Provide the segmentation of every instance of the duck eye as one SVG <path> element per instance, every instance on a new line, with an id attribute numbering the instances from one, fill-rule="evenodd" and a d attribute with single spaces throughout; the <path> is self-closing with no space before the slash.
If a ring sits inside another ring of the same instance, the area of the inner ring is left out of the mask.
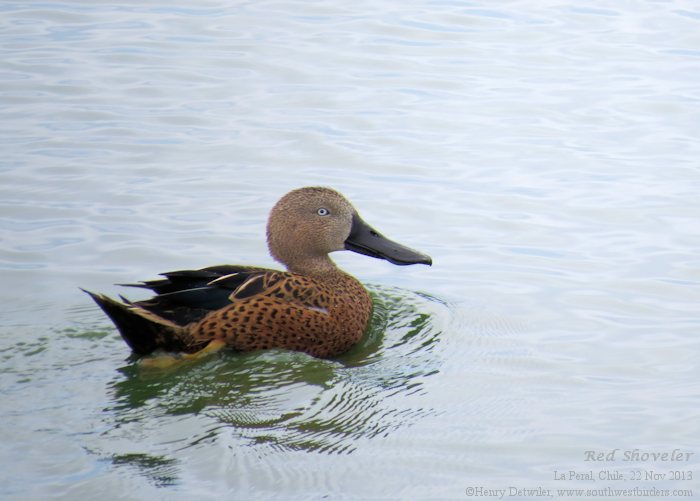
<path id="1" fill-rule="evenodd" d="M 330 211 L 327 209 L 322 207 L 317 210 L 317 214 L 320 216 L 326 216 L 330 214 Z"/>

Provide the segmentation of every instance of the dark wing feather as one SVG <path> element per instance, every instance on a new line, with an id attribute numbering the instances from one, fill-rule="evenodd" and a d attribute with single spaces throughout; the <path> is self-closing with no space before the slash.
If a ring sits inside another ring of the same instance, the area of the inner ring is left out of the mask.
<path id="1" fill-rule="evenodd" d="M 261 268 L 233 265 L 217 265 L 197 270 L 182 270 L 164 273 L 160 274 L 166 278 L 162 279 L 146 281 L 136 284 L 118 284 L 124 286 L 150 289 L 157 294 L 165 294 L 179 291 L 207 286 L 211 282 L 225 276 L 242 273 L 241 282 L 245 281 L 248 275 L 253 272 L 263 272 L 268 270 Z"/>
<path id="2" fill-rule="evenodd" d="M 278 275 L 277 271 L 260 268 L 230 265 L 220 265 L 197 270 L 187 270 L 164 273 L 164 279 L 144 282 L 140 284 L 125 284 L 131 286 L 151 289 L 157 294 L 153 297 L 146 300 L 134 302 L 133 305 L 140 307 L 181 326 L 201 320 L 208 313 L 227 306 L 238 297 L 233 297 L 234 291 L 244 284 L 269 274 Z"/>

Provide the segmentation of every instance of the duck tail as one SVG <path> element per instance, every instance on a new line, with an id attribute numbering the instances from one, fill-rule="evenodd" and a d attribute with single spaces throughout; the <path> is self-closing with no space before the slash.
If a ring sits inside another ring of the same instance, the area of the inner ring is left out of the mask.
<path id="1" fill-rule="evenodd" d="M 149 354 L 159 348 L 171 351 L 185 351 L 186 346 L 183 340 L 184 328 L 151 312 L 131 303 L 122 303 L 102 294 L 98 294 L 82 289 L 88 294 L 113 322 L 127 344 L 136 354 L 143 355 Z"/>

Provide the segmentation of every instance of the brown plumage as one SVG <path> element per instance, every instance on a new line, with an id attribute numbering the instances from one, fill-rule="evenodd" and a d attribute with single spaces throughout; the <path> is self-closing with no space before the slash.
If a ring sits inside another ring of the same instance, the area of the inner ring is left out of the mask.
<path id="1" fill-rule="evenodd" d="M 149 289 L 157 294 L 151 299 L 135 302 L 120 302 L 103 295 L 86 291 L 113 321 L 129 346 L 138 354 L 147 354 L 159 348 L 171 351 L 193 353 L 203 349 L 212 341 L 220 341 L 237 350 L 244 351 L 280 348 L 305 352 L 318 357 L 330 357 L 343 353 L 361 339 L 371 316 L 372 302 L 368 293 L 358 280 L 336 267 L 328 255 L 332 251 L 349 250 L 403 265 L 420 263 L 432 264 L 429 257 L 385 238 L 365 223 L 347 200 L 337 192 L 327 188 L 309 187 L 291 191 L 273 207 L 268 220 L 267 237 L 270 254 L 287 267 L 288 272 L 244 266 L 222 265 L 196 270 L 165 273 L 164 278 L 132 285 Z"/>

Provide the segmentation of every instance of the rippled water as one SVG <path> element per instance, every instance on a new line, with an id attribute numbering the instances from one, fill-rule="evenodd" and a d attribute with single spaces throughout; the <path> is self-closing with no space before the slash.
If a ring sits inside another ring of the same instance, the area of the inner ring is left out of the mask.
<path id="1" fill-rule="evenodd" d="M 700 9 L 687 1 L 495 2 L 414 1 L 410 2 L 94 2 L 65 0 L 54 2 L 4 2 L 0 7 L 0 278 L 0 442 L 0 496 L 4 499 L 465 499 L 472 488 L 549 488 L 557 499 L 585 498 L 556 488 L 700 489 L 700 313 Z M 333 362 L 280 351 L 240 355 L 224 353 L 162 371 L 139 366 L 110 324 L 78 287 L 115 294 L 114 283 L 153 278 L 159 272 L 228 262 L 272 266 L 263 238 L 268 208 L 289 188 L 315 184 L 331 185 L 349 196 L 367 220 L 388 236 L 433 255 L 434 267 L 399 268 L 361 256 L 340 254 L 335 261 L 369 285 L 377 306 L 370 334 L 357 348 Z M 686 461 L 622 460 L 624 451 L 695 453 Z M 586 462 L 584 452 L 620 450 L 614 460 Z M 600 479 L 600 473 L 622 471 L 627 481 Z M 666 476 L 639 480 L 632 475 L 653 470 Z M 595 474 L 595 480 L 568 478 L 569 471 Z"/>

